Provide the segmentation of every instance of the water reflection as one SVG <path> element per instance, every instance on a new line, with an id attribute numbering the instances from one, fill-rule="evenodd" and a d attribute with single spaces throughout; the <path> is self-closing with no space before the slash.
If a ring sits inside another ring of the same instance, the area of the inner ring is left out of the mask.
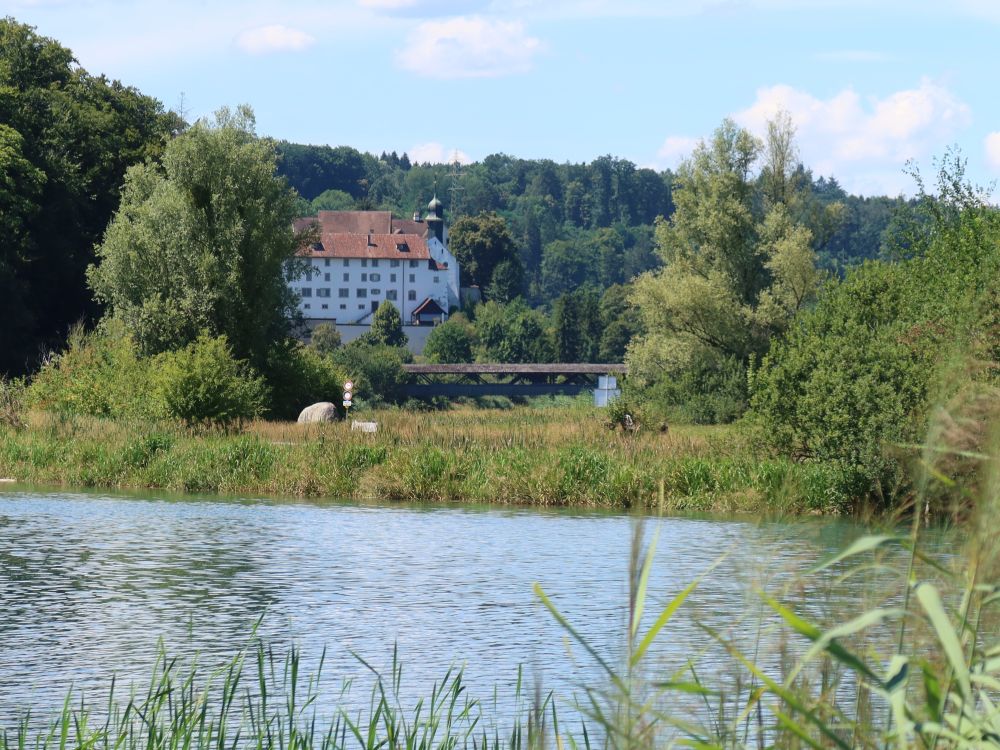
<path id="1" fill-rule="evenodd" d="M 630 520 L 624 516 L 504 510 L 289 504 L 271 501 L 172 500 L 59 493 L 7 493 L 0 498 L 0 725 L 30 705 L 34 714 L 57 710 L 71 685 L 98 696 L 112 675 L 142 681 L 148 676 L 160 638 L 170 654 L 201 653 L 201 662 L 220 663 L 244 643 L 263 612 L 260 634 L 279 645 L 297 642 L 313 665 L 326 645 L 330 695 L 336 695 L 341 678 L 365 674 L 351 650 L 380 666 L 388 665 L 394 641 L 399 645 L 410 695 L 423 695 L 451 664 L 464 664 L 474 695 L 491 696 L 495 685 L 509 692 L 519 665 L 565 695 L 578 682 L 597 678 L 592 664 L 567 647 L 564 634 L 534 599 L 531 585 L 538 580 L 567 617 L 609 654 L 623 646 Z M 659 522 L 659 548 L 649 592 L 664 603 L 725 553 L 729 553 L 657 645 L 656 660 L 671 670 L 700 649 L 706 638 L 694 620 L 738 635 L 761 604 L 749 591 L 756 585 L 778 586 L 860 532 L 849 525 L 836 522 L 756 525 L 743 521 L 670 519 Z M 799 590 L 803 607 L 832 606 L 852 592 L 815 597 Z"/>

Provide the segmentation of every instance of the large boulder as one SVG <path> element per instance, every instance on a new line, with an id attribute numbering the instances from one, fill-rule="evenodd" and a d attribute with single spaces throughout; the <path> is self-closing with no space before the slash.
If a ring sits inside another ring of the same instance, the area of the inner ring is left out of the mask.
<path id="1" fill-rule="evenodd" d="M 338 413 L 335 405 L 330 402 L 320 402 L 310 405 L 303 409 L 298 417 L 297 422 L 301 424 L 308 423 L 333 422 L 338 419 Z"/>

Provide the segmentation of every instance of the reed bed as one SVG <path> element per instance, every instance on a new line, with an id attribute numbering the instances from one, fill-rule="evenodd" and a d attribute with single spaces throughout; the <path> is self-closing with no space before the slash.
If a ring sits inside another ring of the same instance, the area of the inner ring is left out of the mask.
<path id="1" fill-rule="evenodd" d="M 519 408 L 502 410 L 467 409 L 442 412 L 381 411 L 367 416 L 380 424 L 376 435 L 352 432 L 347 424 L 306 425 L 278 422 L 255 422 L 238 431 L 191 431 L 170 423 L 133 422 L 33 413 L 24 429 L 0 428 L 0 475 L 25 483 L 108 488 L 152 488 L 173 491 L 427 502 L 457 502 L 712 512 L 842 513 L 853 503 L 835 467 L 762 455 L 733 427 L 676 426 L 668 432 L 625 434 L 607 429 L 599 412 L 587 408 Z"/>

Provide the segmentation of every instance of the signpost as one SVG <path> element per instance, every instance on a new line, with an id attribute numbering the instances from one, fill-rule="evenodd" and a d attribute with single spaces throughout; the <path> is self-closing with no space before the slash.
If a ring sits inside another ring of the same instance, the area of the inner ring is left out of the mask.
<path id="1" fill-rule="evenodd" d="M 349 381 L 344 382 L 343 405 L 345 409 L 345 420 L 350 408 L 352 404 L 353 383 Z"/>

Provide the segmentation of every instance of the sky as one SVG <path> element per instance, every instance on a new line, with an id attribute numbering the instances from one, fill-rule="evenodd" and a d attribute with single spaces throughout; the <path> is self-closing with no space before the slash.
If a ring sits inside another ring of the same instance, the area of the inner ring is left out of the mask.
<path id="1" fill-rule="evenodd" d="M 581 163 L 608 154 L 659 169 L 675 167 L 728 116 L 759 135 L 776 112 L 788 111 L 795 125 L 800 159 L 817 176 L 835 177 L 850 193 L 912 195 L 916 186 L 906 167 L 911 161 L 932 184 L 936 161 L 955 146 L 968 161 L 967 176 L 984 187 L 1000 176 L 1000 44 L 1000 0 L 447 0 L 0 0 L 0 16 L 12 16 L 71 48 L 82 67 L 134 86 L 194 120 L 226 105 L 250 104 L 260 134 L 301 143 L 347 145 L 370 152 L 407 152 L 414 161 L 476 161 L 492 153 Z"/>

